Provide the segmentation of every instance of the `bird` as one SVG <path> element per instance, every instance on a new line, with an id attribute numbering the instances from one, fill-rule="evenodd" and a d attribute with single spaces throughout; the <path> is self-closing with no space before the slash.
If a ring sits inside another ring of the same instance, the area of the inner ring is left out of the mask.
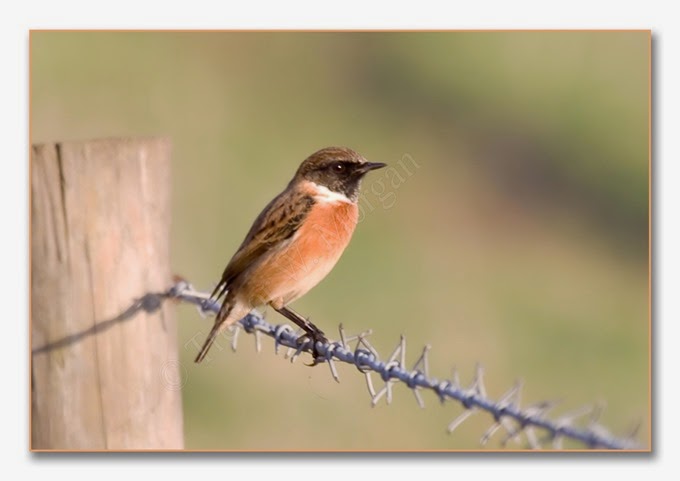
<path id="1" fill-rule="evenodd" d="M 368 172 L 385 167 L 385 163 L 368 161 L 361 155 L 348 147 L 326 147 L 312 154 L 301 163 L 285 189 L 266 205 L 253 223 L 243 241 L 225 268 L 220 280 L 212 292 L 210 299 L 222 302 L 213 326 L 194 362 L 201 363 L 219 334 L 257 307 L 269 306 L 302 328 L 305 333 L 298 340 L 311 337 L 313 349 L 313 365 L 317 363 L 316 341 L 326 341 L 323 331 L 288 306 L 318 284 L 333 268 L 350 241 L 359 217 L 359 193 L 361 181 Z"/>

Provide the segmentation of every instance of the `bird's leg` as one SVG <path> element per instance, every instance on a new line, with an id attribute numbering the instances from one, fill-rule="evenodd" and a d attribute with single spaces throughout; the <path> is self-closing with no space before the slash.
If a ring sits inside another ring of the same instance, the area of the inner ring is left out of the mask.
<path id="1" fill-rule="evenodd" d="M 315 345 L 317 341 L 324 343 L 329 342 L 322 331 L 307 319 L 306 319 L 291 309 L 285 306 L 279 308 L 272 306 L 277 312 L 297 325 L 305 331 L 305 334 L 299 337 L 297 342 L 301 343 L 306 338 L 312 339 L 312 353 L 314 360 L 313 365 L 317 364 L 316 358 L 320 357 Z"/>
<path id="2" fill-rule="evenodd" d="M 273 307 L 277 312 L 296 324 L 305 331 L 305 333 L 311 337 L 314 337 L 318 340 L 323 341 L 327 341 L 322 331 L 307 319 L 291 309 L 285 306 L 279 308 Z"/>

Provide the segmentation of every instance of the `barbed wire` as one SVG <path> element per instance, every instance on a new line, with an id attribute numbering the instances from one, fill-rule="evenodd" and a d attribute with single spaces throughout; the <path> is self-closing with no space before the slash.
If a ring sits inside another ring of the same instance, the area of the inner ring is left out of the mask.
<path id="1" fill-rule="evenodd" d="M 576 441 L 591 449 L 642 450 L 636 439 L 639 424 L 626 436 L 616 437 L 598 422 L 604 409 L 602 405 L 581 408 L 553 419 L 546 417 L 547 412 L 559 403 L 552 401 L 544 401 L 524 407 L 520 406 L 522 383 L 518 382 L 496 401 L 487 395 L 484 383 L 484 368 L 478 363 L 471 386 L 465 387 L 461 384 L 456 368 L 449 380 L 440 380 L 430 375 L 428 357 L 430 346 L 425 346 L 410 370 L 406 365 L 406 340 L 403 336 L 389 357 L 383 361 L 367 338 L 372 332 L 368 330 L 357 335 L 347 336 L 341 324 L 339 328 L 339 341 L 317 342 L 315 347 L 310 339 L 300 340 L 300 333 L 287 324 L 271 325 L 258 314 L 251 313 L 231 327 L 231 348 L 236 351 L 240 330 L 255 335 L 256 349 L 261 351 L 261 334 L 274 339 L 274 351 L 278 354 L 282 346 L 287 348 L 286 357 L 293 362 L 303 353 L 318 353 L 317 362 L 327 362 L 333 379 L 339 381 L 336 361 L 353 365 L 364 375 L 373 407 L 384 398 L 389 405 L 392 400 L 392 386 L 399 381 L 411 389 L 419 406 L 426 406 L 420 391 L 428 390 L 436 394 L 442 403 L 452 400 L 461 404 L 465 411 L 448 425 L 447 432 L 452 433 L 476 412 L 487 412 L 495 420 L 479 440 L 483 446 L 501 429 L 506 432 L 500 443 L 504 446 L 510 441 L 519 442 L 522 434 L 529 448 L 539 449 L 550 443 L 554 449 L 562 449 L 565 438 Z M 179 281 L 166 292 L 157 294 L 150 293 L 136 302 L 137 309 L 156 310 L 163 298 L 173 298 L 196 305 L 202 313 L 216 313 L 221 305 L 210 298 L 208 293 L 196 291 L 185 281 Z M 376 390 L 371 374 L 377 374 L 384 385 Z M 578 427 L 575 421 L 586 418 L 586 426 Z"/>

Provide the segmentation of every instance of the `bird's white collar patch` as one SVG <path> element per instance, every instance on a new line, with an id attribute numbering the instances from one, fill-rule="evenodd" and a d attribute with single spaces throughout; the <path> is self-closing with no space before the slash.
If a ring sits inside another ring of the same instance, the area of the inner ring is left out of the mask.
<path id="1" fill-rule="evenodd" d="M 353 203 L 348 197 L 341 193 L 333 191 L 324 186 L 311 182 L 312 185 L 315 192 L 312 197 L 318 202 L 325 203 L 335 203 L 339 202 L 348 203 Z"/>

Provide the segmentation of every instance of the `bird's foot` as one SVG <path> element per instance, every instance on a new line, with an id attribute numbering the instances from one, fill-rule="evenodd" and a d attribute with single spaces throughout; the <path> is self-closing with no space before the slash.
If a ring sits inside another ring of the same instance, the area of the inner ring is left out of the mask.
<path id="1" fill-rule="evenodd" d="M 316 329 L 310 332 L 307 332 L 298 337 L 296 343 L 297 341 L 298 346 L 302 345 L 310 340 L 312 344 L 312 350 L 311 354 L 313 359 L 311 364 L 305 364 L 311 367 L 316 365 L 324 361 L 325 359 L 319 352 L 317 346 L 317 342 L 324 344 L 328 344 L 328 340 L 322 331 L 318 329 Z"/>

